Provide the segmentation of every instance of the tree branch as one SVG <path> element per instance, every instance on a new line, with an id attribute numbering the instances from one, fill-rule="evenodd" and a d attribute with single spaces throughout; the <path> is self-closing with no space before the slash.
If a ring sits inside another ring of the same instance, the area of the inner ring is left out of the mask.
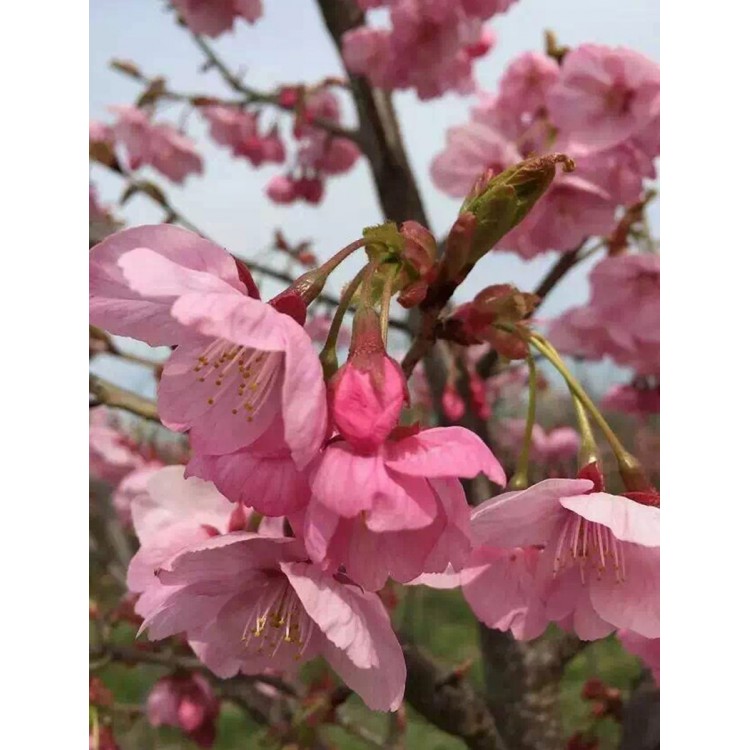
<path id="1" fill-rule="evenodd" d="M 94 397 L 94 402 L 90 406 L 105 404 L 112 407 L 123 409 L 146 419 L 159 422 L 156 404 L 152 401 L 120 387 L 97 376 L 90 374 L 89 383 L 89 391 Z"/>
<path id="2" fill-rule="evenodd" d="M 430 722 L 447 733 L 462 739 L 470 750 L 505 750 L 508 746 L 503 742 L 490 712 L 482 699 L 475 691 L 467 679 L 441 668 L 417 646 L 402 637 L 402 645 L 407 668 L 407 675 L 405 696 L 407 701 Z"/>
<path id="3" fill-rule="evenodd" d="M 191 36 L 204 55 L 210 67 L 215 68 L 230 88 L 243 95 L 242 104 L 266 104 L 288 112 L 295 112 L 295 105 L 286 105 L 280 102 L 277 94 L 262 92 L 252 88 L 243 83 L 239 77 L 235 76 L 200 35 L 191 32 Z M 361 146 L 360 134 L 356 131 L 341 126 L 327 119 L 315 117 L 311 121 L 313 125 L 336 136 L 346 138 Z M 193 103 L 196 98 L 184 94 L 183 98 Z"/>

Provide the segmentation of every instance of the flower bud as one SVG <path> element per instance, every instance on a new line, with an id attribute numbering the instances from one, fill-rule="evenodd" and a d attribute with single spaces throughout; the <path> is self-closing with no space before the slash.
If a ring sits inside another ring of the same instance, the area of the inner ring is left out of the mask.
<path id="1" fill-rule="evenodd" d="M 441 401 L 443 410 L 446 416 L 453 422 L 457 422 L 465 415 L 465 404 L 454 384 L 448 384 L 443 392 Z"/>
<path id="2" fill-rule="evenodd" d="M 397 424 L 405 401 L 408 397 L 405 377 L 398 363 L 386 354 L 380 331 L 379 317 L 371 307 L 359 309 L 355 317 L 352 344 L 348 360 L 331 381 L 331 408 L 334 424 L 346 440 L 356 449 L 363 452 L 371 452 L 377 450 Z"/>
<path id="3" fill-rule="evenodd" d="M 323 181 L 318 177 L 302 177 L 295 182 L 296 194 L 308 203 L 317 204 L 322 200 L 324 189 Z"/>
<path id="4" fill-rule="evenodd" d="M 574 169 L 574 162 L 564 154 L 555 153 L 545 156 L 528 159 L 506 170 L 489 180 L 483 179 L 474 189 L 462 207 L 461 212 L 469 212 L 477 218 L 468 261 L 474 263 L 487 253 L 497 242 L 523 219 L 551 184 L 556 172 L 556 163 L 562 163 L 564 171 L 569 172 Z"/>
<path id="5" fill-rule="evenodd" d="M 411 266 L 417 275 L 421 276 L 428 271 L 433 265 L 437 256 L 437 243 L 431 232 L 417 222 L 409 220 L 402 223 L 400 231 L 405 240 L 402 256 L 405 262 Z"/>
<path id="6" fill-rule="evenodd" d="M 282 175 L 276 175 L 271 179 L 266 187 L 266 195 L 274 202 L 280 204 L 288 204 L 293 202 L 297 196 L 297 192 L 295 184 L 289 177 Z"/>

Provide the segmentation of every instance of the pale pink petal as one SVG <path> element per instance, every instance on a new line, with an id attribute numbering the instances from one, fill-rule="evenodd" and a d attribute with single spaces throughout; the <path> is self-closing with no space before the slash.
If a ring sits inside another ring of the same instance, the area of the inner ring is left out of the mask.
<path id="1" fill-rule="evenodd" d="M 287 316 L 282 316 L 281 324 L 284 330 L 285 344 L 284 380 L 282 390 L 282 407 L 285 440 L 298 467 L 306 466 L 318 453 L 327 430 L 327 407 L 325 385 L 321 363 L 310 338 L 303 328 Z"/>
<path id="2" fill-rule="evenodd" d="M 132 507 L 133 523 L 141 545 L 149 546 L 169 536 L 172 527 L 188 523 L 197 528 L 203 525 L 209 525 L 225 532 L 233 508 L 232 504 L 218 492 L 214 485 L 196 478 L 184 479 L 185 466 L 168 466 L 152 474 L 146 485 L 147 492 L 139 495 L 134 501 Z"/>
<path id="3" fill-rule="evenodd" d="M 600 492 L 584 495 L 560 498 L 560 502 L 562 506 L 593 522 L 599 523 L 609 528 L 617 539 L 648 547 L 658 547 L 660 543 L 660 508 L 644 505 L 628 498 Z"/>
<path id="4" fill-rule="evenodd" d="M 560 504 L 562 496 L 581 494 L 593 488 L 593 483 L 588 480 L 566 479 L 547 479 L 523 491 L 500 495 L 479 505 L 472 513 L 472 532 L 476 542 L 504 548 L 523 547 L 546 544 L 551 537 L 553 531 L 566 512 Z"/>
<path id="5" fill-rule="evenodd" d="M 314 566 L 303 563 L 281 563 L 282 568 L 307 612 L 329 641 L 323 647 L 324 656 L 347 684 L 359 694 L 372 710 L 395 710 L 402 702 L 406 671 L 401 648 L 392 630 L 389 618 L 377 595 L 363 592 L 356 587 L 340 584 Z"/>
<path id="6" fill-rule="evenodd" d="M 180 345 L 172 354 L 164 367 L 157 391 L 159 416 L 164 425 L 175 431 L 190 431 L 191 443 L 194 451 L 209 454 L 230 453 L 249 445 L 263 435 L 280 416 L 282 356 L 271 352 L 262 369 L 263 375 L 261 387 L 253 392 L 252 401 L 254 408 L 251 415 L 242 407 L 252 399 L 246 394 L 240 397 L 238 387 L 243 381 L 238 367 L 227 368 L 226 376 L 215 382 L 212 370 L 195 372 L 209 344 L 206 339 L 196 339 L 195 345 Z"/>
<path id="7" fill-rule="evenodd" d="M 144 298 L 167 298 L 173 301 L 185 294 L 205 294 L 216 293 L 243 296 L 241 291 L 224 281 L 213 273 L 192 269 L 174 261 L 147 247 L 141 247 L 128 251 L 119 257 L 117 264 L 123 272 L 127 285 Z"/>
<path id="8" fill-rule="evenodd" d="M 282 321 L 286 317 L 268 304 L 246 296 L 218 293 L 196 294 L 183 295 L 173 305 L 171 313 L 181 324 L 208 338 L 225 340 L 246 348 L 275 352 L 283 352 L 287 346 Z"/>
<path id="9" fill-rule="evenodd" d="M 244 285 L 240 282 L 236 262 L 230 254 L 213 243 L 193 233 L 171 225 L 155 225 L 126 229 L 109 236 L 90 251 L 89 283 L 90 289 L 90 322 L 115 334 L 137 338 L 153 345 L 177 343 L 189 335 L 168 313 L 174 298 L 145 298 L 130 287 L 118 263 L 121 256 L 137 248 L 147 248 L 187 269 L 212 275 L 238 291 L 245 291 Z"/>
<path id="10" fill-rule="evenodd" d="M 591 581 L 591 600 L 594 608 L 599 615 L 616 627 L 631 630 L 647 638 L 659 638 L 660 614 L 660 552 L 658 548 L 648 548 L 633 544 L 625 543 L 622 547 L 625 560 L 623 573 L 625 580 L 618 583 L 613 581 L 613 576 L 606 575 Z"/>
<path id="11" fill-rule="evenodd" d="M 505 486 L 506 477 L 502 467 L 490 450 L 478 436 L 465 428 L 454 426 L 423 430 L 416 434 L 388 444 L 386 464 L 389 469 L 407 475 L 431 477 L 458 477 L 471 478 L 483 472 L 498 485 Z"/>

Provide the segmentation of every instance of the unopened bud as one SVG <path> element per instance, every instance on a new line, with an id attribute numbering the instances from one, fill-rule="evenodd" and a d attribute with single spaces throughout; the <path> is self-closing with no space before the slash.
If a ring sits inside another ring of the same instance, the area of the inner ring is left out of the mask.
<path id="1" fill-rule="evenodd" d="M 376 450 L 385 440 L 398 423 L 403 405 L 408 398 L 406 382 L 403 372 L 397 362 L 387 355 L 380 331 L 379 315 L 370 307 L 360 307 L 355 316 L 351 348 L 348 361 L 336 374 L 330 382 L 332 416 L 337 429 L 356 450 L 367 452 Z"/>
<path id="2" fill-rule="evenodd" d="M 461 211 L 470 213 L 476 217 L 476 229 L 474 233 L 469 258 L 469 263 L 474 263 L 487 253 L 497 242 L 523 219 L 548 188 L 555 176 L 557 163 L 562 163 L 564 171 L 571 172 L 576 164 L 565 154 L 556 153 L 526 160 L 504 171 L 479 188 L 474 190 L 462 207 Z"/>

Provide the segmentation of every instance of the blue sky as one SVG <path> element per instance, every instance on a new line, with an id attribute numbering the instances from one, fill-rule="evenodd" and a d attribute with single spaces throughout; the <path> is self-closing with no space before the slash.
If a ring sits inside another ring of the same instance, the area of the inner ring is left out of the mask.
<path id="1" fill-rule="evenodd" d="M 208 234 L 239 255 L 257 256 L 269 247 L 274 228 L 281 227 L 291 240 L 311 238 L 320 257 L 325 257 L 358 236 L 362 228 L 382 219 L 364 160 L 349 174 L 329 181 L 324 202 L 318 207 L 273 205 L 264 196 L 262 188 L 279 167 L 254 168 L 245 161 L 234 160 L 207 138 L 203 119 L 193 114 L 187 119 L 187 130 L 205 157 L 206 171 L 203 177 L 190 176 L 183 187 L 175 187 L 156 174 L 153 180 L 166 187 L 174 204 Z M 229 95 L 215 72 L 200 72 L 201 56 L 187 33 L 176 25 L 162 0 L 92 0 L 90 7 L 90 117 L 109 121 L 108 105 L 133 102 L 140 86 L 107 67 L 111 58 L 133 59 L 147 75 L 164 75 L 175 90 Z M 495 49 L 474 68 L 480 87 L 493 91 L 507 63 L 521 52 L 542 47 L 544 29 L 553 29 L 562 44 L 575 45 L 584 42 L 629 46 L 657 60 L 659 55 L 659 0 L 520 0 L 508 13 L 495 18 L 492 23 L 498 39 Z M 271 89 L 279 83 L 317 81 L 328 75 L 344 73 L 337 55 L 324 27 L 314 0 L 265 0 L 265 14 L 253 27 L 243 22 L 212 44 L 233 70 L 245 69 L 245 82 L 260 89 Z M 441 236 L 454 220 L 460 201 L 444 196 L 431 185 L 428 172 L 431 159 L 442 148 L 447 127 L 465 122 L 474 98 L 450 95 L 431 102 L 421 102 L 408 91 L 394 97 L 405 141 L 433 229 Z M 523 288 L 532 288 L 556 259 L 552 253 L 527 263 L 505 252 L 487 257 L 460 290 L 459 299 L 468 299 L 489 283 L 512 282 Z M 586 298 L 588 264 L 583 264 L 546 300 L 543 315 L 554 315 Z M 162 218 L 145 198 L 136 198 L 118 212 L 129 224 L 150 223 Z M 115 203 L 122 187 L 118 179 L 95 167 L 91 176 L 105 202 Z M 350 263 L 332 279 L 332 293 L 356 270 Z M 182 105 L 169 105 L 159 116 L 176 122 L 183 114 Z M 658 214 L 655 208 L 650 220 L 658 231 Z"/>

